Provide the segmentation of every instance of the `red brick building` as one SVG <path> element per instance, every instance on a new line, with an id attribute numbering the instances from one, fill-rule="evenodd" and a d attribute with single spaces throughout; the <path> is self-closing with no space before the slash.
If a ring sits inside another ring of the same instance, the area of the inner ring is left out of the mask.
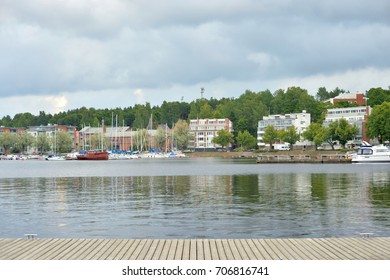
<path id="1" fill-rule="evenodd" d="M 359 106 L 365 106 L 367 100 L 364 94 L 362 93 L 344 93 L 330 100 L 332 104 L 336 104 L 341 101 L 346 101 L 348 102 L 357 104 Z"/>

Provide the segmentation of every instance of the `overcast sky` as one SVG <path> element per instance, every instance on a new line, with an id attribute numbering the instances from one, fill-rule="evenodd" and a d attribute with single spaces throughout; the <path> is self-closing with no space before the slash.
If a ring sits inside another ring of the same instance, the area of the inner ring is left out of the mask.
<path id="1" fill-rule="evenodd" d="M 201 96 L 200 88 L 205 87 L 204 98 L 238 97 L 247 89 L 254 91 L 285 89 L 291 86 L 299 86 L 308 90 L 310 94 L 315 95 L 319 87 L 325 86 L 329 90 L 339 87 L 352 92 L 365 91 L 373 87 L 387 88 L 390 84 L 390 1 L 384 0 L 200 0 L 0 0 L 0 117 L 27 111 L 37 116 L 41 110 L 50 113 L 82 107 L 111 108 L 132 106 L 137 103 L 149 102 L 153 105 L 161 105 L 163 100 L 191 102 Z"/>

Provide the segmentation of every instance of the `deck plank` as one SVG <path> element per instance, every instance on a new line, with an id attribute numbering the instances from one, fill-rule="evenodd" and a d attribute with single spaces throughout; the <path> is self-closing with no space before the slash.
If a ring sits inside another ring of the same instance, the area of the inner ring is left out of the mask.
<path id="1" fill-rule="evenodd" d="M 26 260 L 30 259 L 39 260 L 115 260 L 119 259 L 128 260 L 234 260 L 281 260 L 390 260 L 390 237 L 371 237 L 369 238 L 327 238 L 279 239 L 191 239 L 187 240 L 181 239 L 166 240 L 130 239 L 39 239 L 0 239 L 0 260 Z"/>
<path id="2" fill-rule="evenodd" d="M 174 260 L 178 244 L 178 240 L 176 239 L 174 240 L 170 240 L 170 243 L 169 252 L 167 252 L 166 260 Z"/>
<path id="3" fill-rule="evenodd" d="M 212 260 L 211 248 L 210 244 L 210 240 L 208 239 L 204 239 L 203 241 L 202 239 L 203 246 L 204 256 L 204 260 Z"/>
<path id="4" fill-rule="evenodd" d="M 176 260 L 182 260 L 186 258 L 183 257 L 184 241 L 185 240 L 179 240 L 176 248 L 175 254 L 173 259 Z"/>
<path id="5" fill-rule="evenodd" d="M 134 240 L 131 244 L 128 245 L 130 245 L 124 254 L 122 258 L 122 259 L 126 260 L 130 260 L 131 258 L 131 257 L 136 249 L 139 245 L 141 241 L 142 240 L 136 239 L 138 240 Z"/>

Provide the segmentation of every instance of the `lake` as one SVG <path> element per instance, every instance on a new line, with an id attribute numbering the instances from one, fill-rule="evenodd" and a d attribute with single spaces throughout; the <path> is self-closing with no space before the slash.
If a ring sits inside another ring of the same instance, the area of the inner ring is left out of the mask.
<path id="1" fill-rule="evenodd" d="M 371 232 L 376 236 L 390 236 L 390 164 L 256 164 L 253 159 L 187 158 L 183 159 L 148 159 L 121 161 L 0 161 L 0 238 L 23 238 L 25 233 L 35 233 L 42 238 L 153 238 L 160 239 L 183 238 L 288 238 L 311 237 L 357 237 L 363 232 Z"/>

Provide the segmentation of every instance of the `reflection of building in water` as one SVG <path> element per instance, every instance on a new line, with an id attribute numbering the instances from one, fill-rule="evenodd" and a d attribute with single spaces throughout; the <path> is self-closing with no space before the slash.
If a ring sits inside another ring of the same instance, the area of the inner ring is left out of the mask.
<path id="1" fill-rule="evenodd" d="M 191 189 L 195 192 L 204 193 L 214 193 L 225 194 L 231 195 L 233 191 L 233 176 L 229 175 L 222 175 L 220 176 L 193 176 L 189 177 L 191 186 L 197 187 Z"/>

